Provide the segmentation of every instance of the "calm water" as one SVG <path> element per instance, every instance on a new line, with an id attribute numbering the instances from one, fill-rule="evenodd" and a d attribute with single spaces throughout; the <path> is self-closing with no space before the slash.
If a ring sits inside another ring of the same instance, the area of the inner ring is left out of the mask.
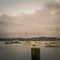
<path id="1" fill-rule="evenodd" d="M 31 48 L 33 48 L 29 45 L 30 46 L 25 46 L 25 45 L 22 41 L 21 44 L 5 44 L 5 43 L 1 41 L 0 44 L 0 60 L 31 60 Z M 41 59 L 42 60 L 60 60 L 60 48 L 58 47 L 53 48 L 51 47 L 52 48 L 46 47 L 44 47 L 44 44 L 40 44 L 42 45 L 35 46 L 38 48 L 39 46 L 41 53 L 40 52 L 41 56 L 40 55 Z"/>

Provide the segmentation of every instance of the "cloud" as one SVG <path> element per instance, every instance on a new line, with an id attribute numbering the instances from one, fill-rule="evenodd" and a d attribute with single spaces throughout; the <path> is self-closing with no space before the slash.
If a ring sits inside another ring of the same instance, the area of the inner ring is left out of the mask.
<path id="1" fill-rule="evenodd" d="M 56 3 L 56 1 L 49 4 L 46 4 L 46 6 L 49 10 L 50 11 L 54 12 L 54 15 L 56 12 L 56 16 L 58 14 L 60 14 L 60 3 Z"/>
<path id="2" fill-rule="evenodd" d="M 60 3 L 60 0 L 54 0 L 58 3 Z"/>
<path id="3" fill-rule="evenodd" d="M 12 16 L 4 15 L 0 16 L 0 29 L 1 27 L 0 32 L 0 37 L 26 37 L 25 34 L 25 32 L 29 32 L 31 34 L 28 36 L 38 36 L 36 35 L 41 36 L 55 36 L 60 37 L 60 17 L 59 19 L 60 15 L 60 12 L 59 14 L 60 11 L 59 12 L 60 9 L 60 4 L 58 4 L 54 2 L 55 3 L 51 3 L 44 5 L 44 9 L 40 10 L 35 10 L 37 11 L 33 14 L 25 14 L 13 17 Z"/>

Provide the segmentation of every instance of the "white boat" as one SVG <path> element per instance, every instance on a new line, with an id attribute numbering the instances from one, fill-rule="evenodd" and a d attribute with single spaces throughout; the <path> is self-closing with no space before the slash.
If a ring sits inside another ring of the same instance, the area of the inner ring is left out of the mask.
<path id="1" fill-rule="evenodd" d="M 13 41 L 11 42 L 13 43 L 21 43 L 21 41 L 15 40 Z"/>

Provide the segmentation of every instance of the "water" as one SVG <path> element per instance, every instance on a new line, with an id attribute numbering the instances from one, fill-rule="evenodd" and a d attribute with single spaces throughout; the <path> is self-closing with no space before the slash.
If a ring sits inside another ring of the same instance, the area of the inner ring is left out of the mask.
<path id="1" fill-rule="evenodd" d="M 0 43 L 0 60 L 31 60 L 31 50 L 32 46 L 28 45 L 30 46 L 25 46 L 25 43 L 24 45 L 22 41 L 21 44 L 5 44 L 2 40 Z M 60 60 L 60 48 L 58 47 L 52 48 L 51 46 L 51 48 L 43 46 L 45 45 L 43 44 L 42 44 L 35 47 L 40 48 L 41 54 L 40 52 L 41 56 L 40 54 L 41 60 Z"/>

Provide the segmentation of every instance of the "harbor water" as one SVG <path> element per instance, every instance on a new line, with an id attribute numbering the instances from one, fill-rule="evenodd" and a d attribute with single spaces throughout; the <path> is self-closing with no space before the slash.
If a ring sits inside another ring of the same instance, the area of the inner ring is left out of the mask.
<path id="1" fill-rule="evenodd" d="M 24 44 L 23 40 L 20 44 L 15 43 L 17 44 L 5 44 L 5 41 L 0 41 L 0 60 L 31 60 L 31 49 L 32 47 L 33 46 L 29 45 Z M 60 60 L 60 47 L 45 47 L 44 44 L 39 44 L 41 45 L 37 45 L 37 46 L 33 48 L 40 48 L 40 56 L 41 60 Z"/>

